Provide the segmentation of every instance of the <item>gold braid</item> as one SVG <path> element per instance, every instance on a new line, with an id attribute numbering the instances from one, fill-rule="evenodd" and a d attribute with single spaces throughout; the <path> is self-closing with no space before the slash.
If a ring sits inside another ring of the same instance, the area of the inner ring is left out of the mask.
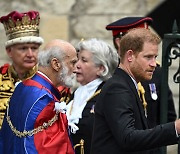
<path id="1" fill-rule="evenodd" d="M 145 92 L 144 88 L 141 83 L 140 81 L 138 84 L 138 91 L 139 97 L 142 99 L 144 110 L 147 117 L 147 103 L 145 99 Z"/>

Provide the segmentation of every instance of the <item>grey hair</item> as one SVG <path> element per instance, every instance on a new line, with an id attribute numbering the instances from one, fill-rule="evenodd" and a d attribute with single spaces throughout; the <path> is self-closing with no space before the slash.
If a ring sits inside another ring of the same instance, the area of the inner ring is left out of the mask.
<path id="1" fill-rule="evenodd" d="M 49 48 L 47 48 L 43 50 L 38 53 L 38 60 L 39 66 L 43 66 L 45 67 L 50 66 L 50 61 L 51 63 L 52 58 L 56 58 L 61 62 L 62 62 L 64 57 L 65 57 L 65 53 L 60 47 L 56 46 Z"/>
<path id="2" fill-rule="evenodd" d="M 93 57 L 93 62 L 94 62 L 96 66 L 104 66 L 105 70 L 105 71 L 100 74 L 100 78 L 103 80 L 106 80 L 110 78 L 114 72 L 118 65 L 119 57 L 116 50 L 107 43 L 102 40 L 94 38 L 91 39 L 79 42 L 78 46 L 77 47 L 80 53 L 82 49 L 83 50 L 86 50 L 92 53 Z"/>

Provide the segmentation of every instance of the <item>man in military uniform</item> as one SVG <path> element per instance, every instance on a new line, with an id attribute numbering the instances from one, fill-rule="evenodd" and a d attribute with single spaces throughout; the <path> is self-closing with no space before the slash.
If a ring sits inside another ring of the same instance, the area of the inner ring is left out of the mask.
<path id="1" fill-rule="evenodd" d="M 0 18 L 0 21 L 4 26 L 7 38 L 7 40 L 5 43 L 5 47 L 7 54 L 12 61 L 12 64 L 5 64 L 1 67 L 0 68 L 0 130 L 6 110 L 8 106 L 8 101 L 14 91 L 15 85 L 19 82 L 25 79 L 29 78 L 33 76 L 37 70 L 37 54 L 40 46 L 43 42 L 43 40 L 39 35 L 39 25 L 40 21 L 39 12 L 35 11 L 31 11 L 23 13 L 17 12 L 18 11 L 13 11 L 7 15 Z"/>
<path id="2" fill-rule="evenodd" d="M 160 124 L 160 108 L 161 88 L 161 68 L 159 64 L 157 64 L 157 66 L 152 78 L 150 81 L 146 81 L 139 83 L 138 82 L 139 95 L 141 96 L 145 114 L 147 118 L 149 126 L 150 128 L 154 127 L 159 124 Z M 120 56 L 120 43 L 119 43 L 122 36 L 126 34 L 129 29 L 136 28 L 140 28 L 140 27 L 148 29 L 150 24 L 152 23 L 152 18 L 148 17 L 127 17 L 116 21 L 106 26 L 106 29 L 112 31 L 114 45 L 117 50 L 117 51 Z M 175 121 L 176 118 L 176 114 L 171 90 L 169 88 L 168 93 L 168 122 Z"/>

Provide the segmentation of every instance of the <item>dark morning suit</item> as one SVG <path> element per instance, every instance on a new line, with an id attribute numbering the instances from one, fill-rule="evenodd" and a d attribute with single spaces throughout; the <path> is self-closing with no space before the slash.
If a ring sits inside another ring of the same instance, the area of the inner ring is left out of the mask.
<path id="1" fill-rule="evenodd" d="M 100 94 L 97 94 L 88 101 L 84 109 L 82 114 L 82 118 L 80 119 L 78 124 L 76 125 L 80 128 L 79 129 L 76 133 L 77 134 L 71 134 L 72 140 L 74 145 L 78 144 L 82 138 L 84 141 L 84 154 L 90 154 L 91 141 L 93 128 L 94 118 L 94 106 L 96 102 L 99 95 Z M 95 93 L 101 89 L 104 83 L 103 81 L 98 87 Z M 80 154 L 80 147 L 77 147 L 75 151 L 77 153 L 75 154 Z"/>
<path id="2" fill-rule="evenodd" d="M 143 108 L 142 103 L 139 98 L 136 87 L 131 78 L 126 72 L 118 68 L 112 78 L 107 81 L 104 85 L 100 94 L 97 102 L 95 108 L 95 118 L 94 131 L 92 141 L 92 149 L 91 154 L 133 154 L 153 154 L 158 153 L 156 148 L 160 146 L 177 143 L 177 139 L 176 135 L 174 122 L 158 126 L 153 129 L 149 129 L 146 117 L 144 116 L 144 112 Z"/>
<path id="3" fill-rule="evenodd" d="M 143 82 L 141 82 L 145 90 L 145 98 L 147 102 L 147 112 L 148 118 L 147 116 L 148 121 L 148 125 L 152 128 L 159 124 L 160 124 L 160 107 L 161 89 L 161 72 L 162 70 L 160 66 L 156 67 L 155 71 L 151 80 Z M 169 88 L 168 91 L 168 122 L 175 121 L 176 119 L 176 114 L 175 110 L 174 103 L 171 90 Z M 156 93 L 157 91 L 158 98 L 157 100 L 153 100 L 151 96 L 151 94 L 149 84 L 155 84 L 156 88 Z"/>

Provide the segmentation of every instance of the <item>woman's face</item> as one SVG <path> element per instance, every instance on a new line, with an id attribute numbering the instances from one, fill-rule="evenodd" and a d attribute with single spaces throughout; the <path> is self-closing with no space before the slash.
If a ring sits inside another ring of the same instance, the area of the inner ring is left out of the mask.
<path id="1" fill-rule="evenodd" d="M 101 72 L 101 68 L 100 66 L 96 66 L 93 61 L 93 57 L 92 53 L 86 50 L 83 50 L 78 53 L 78 62 L 76 63 L 76 67 L 75 71 L 77 79 L 77 80 L 80 84 L 85 85 L 94 80 L 98 78 L 99 78 L 100 72 Z"/>

